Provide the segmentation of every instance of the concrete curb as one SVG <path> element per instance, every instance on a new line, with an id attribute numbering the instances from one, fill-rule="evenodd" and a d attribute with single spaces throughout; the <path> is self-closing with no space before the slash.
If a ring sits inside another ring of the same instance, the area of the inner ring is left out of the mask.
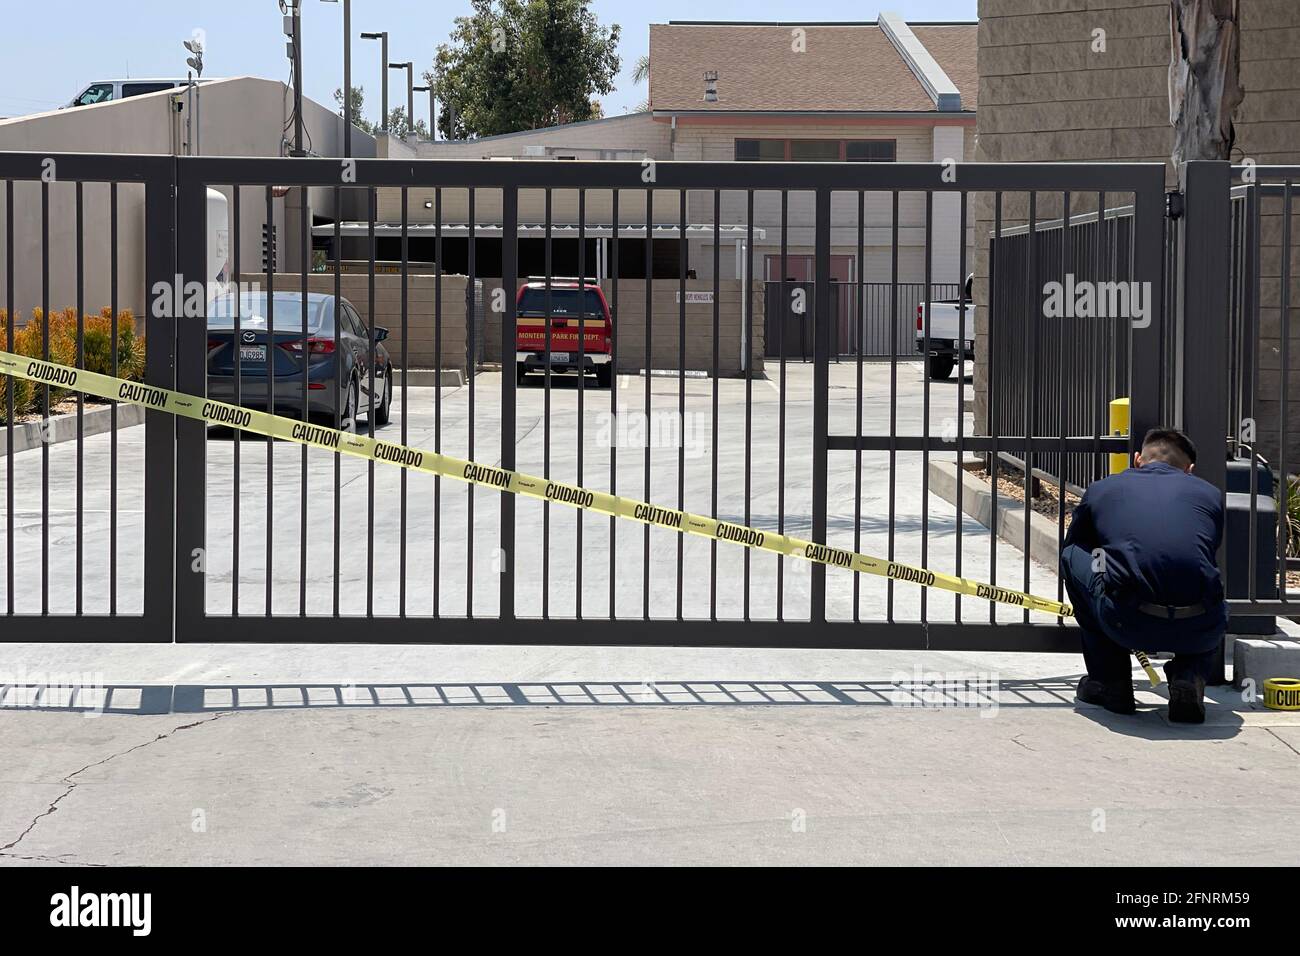
<path id="1" fill-rule="evenodd" d="M 1276 677 L 1300 677 L 1300 626 L 1285 618 L 1278 618 L 1278 632 L 1271 637 L 1256 636 L 1235 638 L 1232 645 L 1233 686 L 1241 690 L 1247 678 L 1252 681 L 1255 692 L 1262 702 L 1264 680 Z"/>
<path id="2" fill-rule="evenodd" d="M 992 527 L 993 497 L 990 487 L 969 473 L 954 461 L 932 460 L 929 464 L 929 485 L 932 492 L 955 506 L 957 502 L 956 490 L 959 477 L 962 485 L 962 511 L 986 527 Z M 1052 569 L 1059 565 L 1059 551 L 1057 545 L 1057 522 L 1033 511 L 1030 516 L 1030 557 Z M 1023 551 L 1025 536 L 1024 509 L 1021 503 L 999 496 L 997 530 L 999 537 Z"/>
<path id="3" fill-rule="evenodd" d="M 13 429 L 13 451 L 17 453 L 40 447 L 43 443 L 41 421 L 16 424 Z M 112 407 L 103 406 L 85 410 L 82 417 L 82 436 L 86 437 L 108 432 L 112 423 Z M 50 420 L 50 444 L 56 444 L 76 439 L 78 433 L 76 412 L 69 414 L 57 416 Z M 118 430 L 144 423 L 146 410 L 142 405 L 119 404 L 117 418 Z M 8 428 L 0 425 L 0 456 L 8 452 Z"/>
<path id="4" fill-rule="evenodd" d="M 404 381 L 411 387 L 431 387 L 435 386 L 450 387 L 462 387 L 465 383 L 464 373 L 459 369 L 454 368 L 440 369 L 428 369 L 413 368 L 409 369 L 397 369 L 394 381 L 394 385 L 401 385 Z"/>

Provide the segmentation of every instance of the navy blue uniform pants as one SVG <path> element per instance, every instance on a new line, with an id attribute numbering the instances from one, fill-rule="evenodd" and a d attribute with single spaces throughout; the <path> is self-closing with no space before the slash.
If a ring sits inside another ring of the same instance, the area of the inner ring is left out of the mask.
<path id="1" fill-rule="evenodd" d="M 1190 680 L 1194 675 L 1209 680 L 1226 627 L 1226 609 L 1220 604 L 1199 617 L 1169 621 L 1118 605 L 1106 591 L 1102 575 L 1093 569 L 1093 554 L 1077 545 L 1067 545 L 1061 552 L 1060 569 L 1081 632 L 1082 650 L 1089 677 L 1105 682 L 1130 680 L 1132 672 L 1130 655 L 1133 650 L 1175 652 L 1176 656 L 1164 665 L 1167 680 Z"/>

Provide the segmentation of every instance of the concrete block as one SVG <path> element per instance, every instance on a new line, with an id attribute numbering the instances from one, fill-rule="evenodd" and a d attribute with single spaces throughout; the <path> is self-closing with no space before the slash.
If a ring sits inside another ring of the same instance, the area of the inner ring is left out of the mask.
<path id="1" fill-rule="evenodd" d="M 460 387 L 465 385 L 465 379 L 464 372 L 457 368 L 438 369 L 420 368 L 397 369 L 395 379 L 395 383 L 400 386 L 403 382 L 412 387 L 430 387 L 434 386 L 449 387 Z"/>
<path id="2" fill-rule="evenodd" d="M 87 409 L 83 412 L 81 434 L 86 437 L 110 431 L 112 424 L 112 409 L 106 405 Z M 15 425 L 13 452 L 17 453 L 40 447 L 42 443 L 42 424 L 38 421 Z M 77 417 L 75 413 L 57 416 L 50 420 L 49 439 L 51 444 L 75 440 L 78 434 Z M 144 406 L 119 404 L 117 419 L 118 429 L 139 425 L 146 419 Z M 0 456 L 8 452 L 8 429 L 0 425 Z"/>
<path id="3" fill-rule="evenodd" d="M 986 527 L 991 527 L 993 520 L 993 496 L 989 486 L 952 461 L 932 460 L 929 465 L 929 486 L 932 492 L 955 506 L 957 502 L 956 488 L 960 479 L 962 489 L 961 510 Z M 1051 568 L 1056 568 L 1059 561 L 1057 538 L 1058 527 L 1055 521 L 1036 512 L 1030 512 L 1029 549 L 1031 558 Z M 1023 551 L 1025 539 L 1024 509 L 1022 503 L 999 496 L 997 503 L 998 507 L 997 530 L 999 537 Z"/>
<path id="4" fill-rule="evenodd" d="M 1280 631 L 1272 638 L 1236 638 L 1233 644 L 1233 683 L 1239 690 L 1247 679 L 1253 681 L 1255 689 L 1262 699 L 1264 681 L 1269 678 L 1280 677 L 1300 677 L 1300 642 Z"/>

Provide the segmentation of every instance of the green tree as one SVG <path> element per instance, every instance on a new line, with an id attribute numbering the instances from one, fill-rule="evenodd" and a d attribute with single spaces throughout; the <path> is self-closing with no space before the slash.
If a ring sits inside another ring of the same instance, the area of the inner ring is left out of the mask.
<path id="1" fill-rule="evenodd" d="M 373 135 L 376 129 L 375 125 L 364 118 L 364 90 L 360 87 L 352 87 L 351 92 L 351 109 L 353 126 L 365 132 Z M 334 98 L 338 108 L 339 116 L 344 116 L 344 104 L 342 88 L 337 88 L 334 92 Z"/>
<path id="2" fill-rule="evenodd" d="M 382 126 L 371 122 L 363 118 L 364 106 L 364 95 L 363 88 L 352 88 L 352 112 L 354 125 L 368 134 L 374 135 L 381 131 Z M 394 137 L 404 139 L 408 138 L 411 132 L 407 122 L 405 107 L 398 107 L 390 110 L 387 127 L 390 134 Z M 418 137 L 427 139 L 429 135 L 428 127 L 424 120 L 420 119 L 415 122 L 415 133 Z M 344 115 L 342 88 L 337 88 L 334 93 L 339 115 Z"/>
<path id="3" fill-rule="evenodd" d="M 405 140 L 412 134 L 407 121 L 405 107 L 397 107 L 390 111 L 388 123 L 388 131 L 391 136 Z M 423 119 L 417 119 L 414 130 L 417 138 L 429 139 L 429 133 L 427 125 Z"/>
<path id="4" fill-rule="evenodd" d="M 633 71 L 632 77 L 633 83 L 638 85 L 648 80 L 650 67 L 649 56 L 646 54 L 639 57 L 636 62 Z M 650 112 L 650 103 L 648 98 L 639 103 L 635 109 L 636 112 Z"/>
<path id="5" fill-rule="evenodd" d="M 592 0 L 472 0 L 472 14 L 458 18 L 449 42 L 439 46 L 432 69 L 424 74 L 425 81 L 434 86 L 441 105 L 438 127 L 449 139 L 493 135 L 597 118 L 603 115 L 598 96 L 612 92 L 620 61 L 617 54 L 620 26 L 602 27 L 589 8 Z"/>

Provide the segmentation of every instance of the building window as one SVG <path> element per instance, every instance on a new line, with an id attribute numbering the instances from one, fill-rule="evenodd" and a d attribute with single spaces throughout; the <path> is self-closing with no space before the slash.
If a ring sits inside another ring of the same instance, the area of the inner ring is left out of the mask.
<path id="1" fill-rule="evenodd" d="M 845 160 L 852 162 L 894 162 L 896 158 L 896 140 L 851 140 L 845 142 Z"/>
<path id="2" fill-rule="evenodd" d="M 804 140 L 790 141 L 789 157 L 792 161 L 805 162 L 834 162 L 841 160 L 841 141 L 828 139 L 814 139 Z"/>
<path id="3" fill-rule="evenodd" d="M 862 162 L 894 162 L 896 158 L 896 143 L 893 139 L 869 140 L 810 139 L 735 139 L 734 144 L 735 161 Z"/>
<path id="4" fill-rule="evenodd" d="M 735 160 L 740 161 L 783 161 L 786 157 L 786 141 L 779 139 L 736 139 L 735 144 Z"/>

